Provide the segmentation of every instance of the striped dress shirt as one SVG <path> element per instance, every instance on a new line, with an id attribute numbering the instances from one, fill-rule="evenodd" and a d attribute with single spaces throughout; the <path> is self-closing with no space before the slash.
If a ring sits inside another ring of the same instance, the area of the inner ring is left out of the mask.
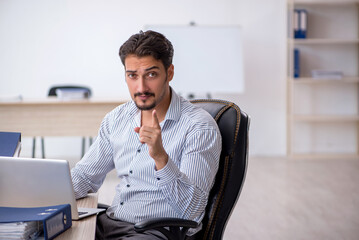
<path id="1" fill-rule="evenodd" d="M 213 184 L 218 167 L 218 163 L 221 150 L 221 136 L 217 125 L 212 117 L 204 110 L 195 106 L 172 91 L 171 103 L 164 119 L 161 124 L 163 146 L 169 157 L 168 162 L 165 167 L 160 170 L 156 170 L 154 160 L 150 157 L 147 145 L 140 143 L 139 136 L 133 129 L 141 124 L 141 112 L 132 101 L 119 106 L 105 116 L 101 124 L 98 136 L 89 150 L 71 171 L 76 198 L 84 197 L 89 193 L 97 191 L 104 181 L 106 174 L 115 168 L 119 179 L 113 203 L 106 213 L 111 217 L 132 223 L 155 217 L 171 217 L 194 220 L 201 223 L 207 202 L 209 192 Z"/>

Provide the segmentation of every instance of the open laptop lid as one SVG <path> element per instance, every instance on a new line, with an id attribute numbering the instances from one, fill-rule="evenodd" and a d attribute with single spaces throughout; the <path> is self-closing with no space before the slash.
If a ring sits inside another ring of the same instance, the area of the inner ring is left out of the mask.
<path id="1" fill-rule="evenodd" d="M 64 204 L 68 203 L 71 204 L 72 219 L 77 220 L 79 217 L 77 206 L 72 183 L 68 161 L 64 160 L 44 159 L 26 158 L 0 157 L 0 206 L 13 207 L 37 207 Z M 97 213 L 96 209 L 92 209 L 95 211 L 89 214 L 89 209 L 80 209 L 81 212 L 87 212 L 82 217 Z"/>

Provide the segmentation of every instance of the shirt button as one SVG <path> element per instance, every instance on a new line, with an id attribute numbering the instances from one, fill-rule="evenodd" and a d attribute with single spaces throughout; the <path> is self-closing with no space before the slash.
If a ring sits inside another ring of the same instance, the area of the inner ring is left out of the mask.
<path id="1" fill-rule="evenodd" d="M 129 188 L 130 186 L 130 184 L 125 185 Z"/>
<path id="2" fill-rule="evenodd" d="M 128 172 L 131 174 L 134 172 L 131 170 Z"/>
<path id="3" fill-rule="evenodd" d="M 123 205 L 124 203 L 125 202 L 120 202 L 120 205 Z"/>
<path id="4" fill-rule="evenodd" d="M 139 149 L 136 151 L 139 153 L 142 151 Z"/>
<path id="5" fill-rule="evenodd" d="M 157 180 L 160 180 L 160 178 L 157 178 Z"/>

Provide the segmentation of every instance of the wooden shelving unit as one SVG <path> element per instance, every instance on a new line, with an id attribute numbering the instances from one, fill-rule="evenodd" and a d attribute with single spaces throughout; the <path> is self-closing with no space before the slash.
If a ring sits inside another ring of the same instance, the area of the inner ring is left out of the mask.
<path id="1" fill-rule="evenodd" d="M 315 79 L 308 77 L 306 78 L 296 78 L 293 82 L 293 84 L 336 84 L 341 83 L 339 84 L 348 83 L 359 83 L 359 77 L 344 77 L 339 80 L 335 79 Z"/>
<path id="2" fill-rule="evenodd" d="M 287 0 L 288 26 L 287 54 L 288 58 L 287 85 L 287 148 L 288 156 L 294 158 L 354 158 L 359 159 L 359 0 Z M 307 13 L 307 38 L 301 39 L 294 38 L 292 22 L 294 9 L 305 9 Z M 340 70 L 343 74 L 342 79 L 317 79 L 312 77 L 311 70 Z M 300 49 L 300 77 L 294 79 L 294 49 Z"/>
<path id="3" fill-rule="evenodd" d="M 359 39 L 291 39 L 292 44 L 301 44 L 305 45 L 318 44 L 357 44 L 359 43 Z"/>

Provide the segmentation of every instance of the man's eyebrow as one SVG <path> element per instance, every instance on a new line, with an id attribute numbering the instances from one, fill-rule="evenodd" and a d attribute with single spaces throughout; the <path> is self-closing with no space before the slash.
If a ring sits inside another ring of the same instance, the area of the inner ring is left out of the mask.
<path id="1" fill-rule="evenodd" d="M 149 71 L 155 69 L 159 69 L 159 67 L 157 66 L 152 66 L 152 67 L 145 69 L 145 71 Z"/>
<path id="2" fill-rule="evenodd" d="M 161 69 L 157 66 L 154 66 L 150 67 L 144 70 L 147 71 L 145 72 L 155 69 Z M 126 72 L 131 73 L 135 73 L 138 71 L 136 70 L 126 70 Z"/>

